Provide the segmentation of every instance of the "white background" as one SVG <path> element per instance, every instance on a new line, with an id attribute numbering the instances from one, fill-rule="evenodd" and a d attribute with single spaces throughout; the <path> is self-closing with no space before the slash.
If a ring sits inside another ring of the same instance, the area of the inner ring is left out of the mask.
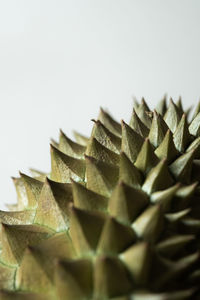
<path id="1" fill-rule="evenodd" d="M 107 107 L 117 119 L 123 118 L 128 121 L 131 111 L 133 94 L 139 98 L 144 96 L 152 106 L 162 97 L 165 91 L 176 100 L 181 93 L 185 106 L 197 103 L 200 93 L 200 0 L 182 0 L 97 0 L 0 0 L 0 136 L 1 140 L 0 155 L 0 202 L 2 207 L 4 202 L 15 202 L 16 198 L 15 191 L 10 176 L 18 176 L 18 170 L 28 173 L 28 167 L 33 167 L 46 171 L 50 170 L 49 139 L 58 137 L 59 128 L 63 129 L 70 137 L 72 128 L 88 135 L 92 126 L 90 119 L 98 116 L 99 106 Z"/>

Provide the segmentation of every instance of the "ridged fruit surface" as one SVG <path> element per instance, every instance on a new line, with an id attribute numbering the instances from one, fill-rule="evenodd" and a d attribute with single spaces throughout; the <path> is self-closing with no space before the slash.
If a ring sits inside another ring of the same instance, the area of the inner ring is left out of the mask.
<path id="1" fill-rule="evenodd" d="M 74 132 L 76 142 L 71 140 L 61 130 L 59 142 L 52 141 L 51 150 L 51 173 L 47 174 L 31 169 L 32 177 L 21 173 L 19 178 L 13 178 L 17 193 L 18 204 L 9 206 L 8 212 L 0 211 L 1 228 L 0 233 L 0 300 L 169 300 L 200 299 L 200 103 L 191 117 L 183 108 L 181 99 L 175 104 L 172 100 L 168 101 L 164 98 L 152 112 L 143 98 L 141 103 L 135 102 L 130 123 L 119 123 L 101 108 L 98 120 L 93 120 L 93 129 L 89 138 Z"/>

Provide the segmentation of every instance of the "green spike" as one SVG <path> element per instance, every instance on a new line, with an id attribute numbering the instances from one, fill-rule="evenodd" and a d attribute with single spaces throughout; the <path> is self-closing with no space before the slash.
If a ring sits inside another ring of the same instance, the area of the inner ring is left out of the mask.
<path id="1" fill-rule="evenodd" d="M 101 256 L 96 259 L 94 271 L 94 299 L 105 299 L 115 297 L 119 295 L 124 295 L 129 294 L 132 288 L 132 283 L 129 277 L 124 265 L 118 258 L 112 257 Z"/>
<path id="2" fill-rule="evenodd" d="M 103 227 L 104 221 L 104 217 L 102 214 L 95 212 L 91 212 L 83 210 L 81 210 L 73 206 L 71 207 L 70 222 L 70 235 L 76 252 L 79 256 L 84 255 L 91 255 L 95 250 L 97 246 L 100 235 Z"/>
<path id="3" fill-rule="evenodd" d="M 173 183 L 173 180 L 170 174 L 169 173 L 167 165 L 166 160 L 162 160 L 153 168 L 151 170 L 148 174 L 142 188 L 146 193 L 150 194 L 156 191 L 163 190 L 170 187 Z"/>
<path id="4" fill-rule="evenodd" d="M 154 150 L 151 144 L 150 143 L 149 139 L 147 138 L 143 144 L 141 149 L 139 153 L 136 161 L 135 164 L 136 167 L 145 174 L 149 172 L 149 170 L 153 167 L 158 163 L 158 159 L 154 153 Z"/>
<path id="5" fill-rule="evenodd" d="M 105 211 L 107 209 L 108 203 L 108 198 L 107 198 L 92 191 L 88 189 L 84 186 L 81 184 L 77 183 L 74 181 L 72 181 L 73 197 L 73 199 L 75 207 L 82 209 L 94 211 L 93 210 Z"/>
<path id="6" fill-rule="evenodd" d="M 121 252 L 129 246 L 136 240 L 136 236 L 133 230 L 128 226 L 122 224 L 117 221 L 112 217 L 108 217 L 104 225 L 100 238 L 97 249 L 98 253 L 109 255 L 110 254 L 120 253 Z"/>
<path id="7" fill-rule="evenodd" d="M 93 137 L 89 140 L 85 154 L 89 156 L 94 157 L 95 159 L 103 161 L 103 162 L 115 165 L 118 165 L 119 163 L 119 155 L 112 151 L 107 148 L 101 144 Z"/>
<path id="8" fill-rule="evenodd" d="M 148 244 L 144 242 L 140 242 L 140 243 L 135 244 L 129 248 L 124 252 L 120 255 L 120 257 L 126 266 L 130 273 L 133 278 L 134 282 L 139 285 L 142 285 L 146 283 L 148 279 L 150 270 L 151 260 L 151 252 Z"/>
<path id="9" fill-rule="evenodd" d="M 120 182 L 116 187 L 111 196 L 109 200 L 109 211 L 111 215 L 117 218 L 120 222 L 129 224 L 135 220 L 135 219 L 141 212 L 148 203 L 149 201 L 147 195 L 141 190 L 135 189 L 129 186 L 122 182 Z"/>
<path id="10" fill-rule="evenodd" d="M 128 156 L 130 160 L 134 163 L 136 159 L 144 141 L 144 139 L 129 126 L 123 121 L 122 122 L 122 143 L 121 148 L 124 153 Z"/>
<path id="11" fill-rule="evenodd" d="M 192 120 L 194 120 L 196 117 L 200 112 L 200 100 L 199 100 L 195 110 L 193 114 Z"/>
<path id="12" fill-rule="evenodd" d="M 54 268 L 53 263 L 55 259 L 75 259 L 76 257 L 75 249 L 74 248 L 69 235 L 68 232 L 61 232 L 55 234 L 49 238 L 42 241 L 37 245 L 34 246 L 35 250 L 36 249 L 48 259 L 48 263 L 51 265 L 52 273 Z"/>
<path id="13" fill-rule="evenodd" d="M 42 182 L 44 182 L 45 178 L 46 178 L 47 174 L 41 171 L 31 168 L 29 169 L 32 176 L 36 179 Z"/>
<path id="14" fill-rule="evenodd" d="M 200 137 L 199 137 L 195 139 L 190 145 L 187 149 L 186 152 L 188 152 L 194 150 L 194 158 L 199 159 L 200 157 Z"/>
<path id="15" fill-rule="evenodd" d="M 35 209 L 37 206 L 38 201 L 42 188 L 43 184 L 42 182 L 38 180 L 28 176 L 22 173 L 20 173 L 20 175 L 23 181 L 25 186 L 28 199 L 28 209 Z"/>
<path id="16" fill-rule="evenodd" d="M 177 184 L 162 191 L 158 191 L 151 194 L 151 202 L 153 203 L 157 203 L 161 205 L 162 209 L 164 212 L 168 211 L 171 205 L 171 201 L 172 201 L 174 196 L 178 189 L 179 189 L 180 185 L 178 182 Z"/>
<path id="17" fill-rule="evenodd" d="M 75 261 L 68 260 L 64 261 L 58 261 L 56 264 L 55 281 L 57 293 L 60 299 L 70 299 L 77 300 L 90 299 L 92 292 L 92 279 L 93 275 L 92 268 L 92 264 L 90 260 L 84 259 L 79 260 Z"/>
<path id="18" fill-rule="evenodd" d="M 148 136 L 149 132 L 149 130 L 140 119 L 137 114 L 135 110 L 133 110 L 133 111 L 130 122 L 129 126 L 137 133 L 141 136 L 145 138 Z"/>
<path id="19" fill-rule="evenodd" d="M 14 288 L 14 282 L 15 278 L 16 268 L 6 266 L 6 265 L 0 262 L 0 290 L 4 289 L 7 290 L 13 290 Z"/>
<path id="20" fill-rule="evenodd" d="M 179 108 L 175 105 L 172 99 L 170 99 L 170 103 L 166 112 L 164 116 L 164 120 L 168 126 L 170 130 L 174 133 L 180 121 L 181 117 L 181 112 Z"/>
<path id="21" fill-rule="evenodd" d="M 20 266 L 17 271 L 16 276 L 15 282 L 16 286 L 17 289 L 23 291 L 28 291 L 42 293 L 49 294 L 51 289 L 53 288 L 52 283 L 40 261 L 38 261 L 37 254 L 31 247 L 27 247 L 27 248 L 24 253 Z"/>
<path id="22" fill-rule="evenodd" d="M 101 122 L 100 120 L 95 121 L 96 120 L 91 120 L 94 121 L 94 126 L 93 127 L 91 136 L 96 138 L 99 143 L 100 143 L 107 148 L 116 153 L 119 154 L 121 147 L 121 138 L 120 138 L 107 129 Z"/>
<path id="23" fill-rule="evenodd" d="M 18 204 L 17 206 L 18 210 L 22 210 L 26 208 L 27 208 L 28 204 L 28 199 L 26 191 L 26 188 L 24 182 L 22 178 L 18 178 L 12 177 L 13 182 L 15 186 L 16 192 L 17 194 Z"/>
<path id="24" fill-rule="evenodd" d="M 1 211 L 0 209 L 0 222 L 9 225 L 25 225 L 32 224 L 35 215 L 35 211 L 33 210 L 15 211 Z"/>
<path id="25" fill-rule="evenodd" d="M 89 138 L 88 138 L 81 134 L 75 131 L 73 131 L 74 139 L 75 137 L 76 142 L 83 146 L 87 146 L 87 145 Z"/>
<path id="26" fill-rule="evenodd" d="M 53 229 L 53 230 L 58 231 L 66 230 L 68 225 L 69 205 L 73 200 L 72 195 L 71 185 L 66 183 L 58 183 L 52 181 L 47 178 L 45 182 L 39 199 L 35 217 L 34 222 L 41 225 L 46 226 Z"/>
<path id="27" fill-rule="evenodd" d="M 163 140 L 168 129 L 168 128 L 165 122 L 159 114 L 155 111 L 154 110 L 153 117 L 153 118 L 149 134 L 149 138 L 150 142 L 155 146 L 153 147 L 158 147 L 161 143 Z"/>
<path id="28" fill-rule="evenodd" d="M 169 167 L 169 168 L 171 172 L 175 178 L 177 180 L 187 184 L 188 183 L 190 182 L 191 172 L 193 159 L 194 151 L 190 151 L 190 152 L 184 154 L 177 158 Z"/>
<path id="29" fill-rule="evenodd" d="M 190 134 L 196 137 L 200 136 L 200 111 L 195 118 L 194 118 L 189 127 L 189 130 Z"/>
<path id="30" fill-rule="evenodd" d="M 184 247 L 189 243 L 194 240 L 195 237 L 192 235 L 176 235 L 158 243 L 156 247 L 157 251 L 161 254 L 168 257 L 172 257 L 176 254 L 180 252 L 182 249 L 182 247 Z"/>
<path id="31" fill-rule="evenodd" d="M 134 95 L 133 97 L 133 107 L 134 109 L 138 107 L 139 107 L 139 103 L 136 97 Z"/>
<path id="32" fill-rule="evenodd" d="M 178 151 L 183 153 L 190 140 L 190 136 L 189 132 L 188 127 L 186 116 L 184 113 L 183 115 L 176 130 L 174 134 L 174 143 Z"/>
<path id="33" fill-rule="evenodd" d="M 114 134 L 120 137 L 121 135 L 121 125 L 113 119 L 110 115 L 111 114 L 109 114 L 101 108 L 100 113 L 98 119 L 104 124 L 106 128 Z"/>
<path id="34" fill-rule="evenodd" d="M 86 149 L 86 147 L 73 141 L 66 136 L 62 130 L 60 130 L 59 146 L 59 150 L 69 156 L 80 159 L 82 158 L 82 159 L 84 158 L 84 154 Z"/>
<path id="35" fill-rule="evenodd" d="M 163 223 L 162 217 L 161 210 L 159 205 L 153 205 L 155 206 L 151 206 L 144 211 L 134 222 L 132 225 L 132 227 L 135 231 L 137 235 L 139 238 L 143 238 L 144 240 L 153 242 L 154 241 L 158 238 L 161 232 Z"/>
<path id="36" fill-rule="evenodd" d="M 192 197 L 197 188 L 198 184 L 198 182 L 196 182 L 192 184 L 187 186 L 183 186 L 179 188 L 176 192 L 176 196 L 180 198 L 185 199 Z"/>
<path id="37" fill-rule="evenodd" d="M 180 95 L 176 103 L 176 105 L 179 109 L 182 115 L 184 112 L 182 101 L 182 97 Z"/>
<path id="38" fill-rule="evenodd" d="M 140 173 L 137 169 L 132 163 L 129 159 L 124 152 L 121 152 L 120 158 L 119 175 L 119 180 L 131 186 L 136 188 L 140 188 L 142 183 L 142 178 Z"/>
<path id="39" fill-rule="evenodd" d="M 150 128 L 151 126 L 151 117 L 149 117 L 148 113 L 150 110 L 147 104 L 144 99 L 143 97 L 141 103 L 137 109 L 136 107 L 136 112 L 141 121 L 144 123 L 147 128 Z"/>
<path id="40" fill-rule="evenodd" d="M 3 263 L 10 265 L 15 265 L 19 263 L 20 263 L 27 245 L 33 245 L 38 243 L 44 239 L 48 238 L 49 237 L 53 234 L 53 231 L 47 228 L 42 227 L 35 225 L 10 225 L 2 224 L 2 248 L 1 259 Z"/>
<path id="41" fill-rule="evenodd" d="M 85 176 L 85 161 L 71 157 L 63 153 L 51 145 L 51 164 L 52 166 L 51 179 L 55 181 L 66 183 L 66 182 L 70 182 L 70 178 L 74 178 L 73 179 L 78 181 L 80 180 L 84 180 Z"/>
<path id="42" fill-rule="evenodd" d="M 85 156 L 86 166 L 86 172 L 87 188 L 95 192 L 107 197 L 110 196 L 111 193 L 118 179 L 118 175 L 119 171 L 117 167 L 113 165 L 97 160 L 89 156 Z"/>
<path id="43" fill-rule="evenodd" d="M 178 222 L 190 213 L 191 210 L 189 209 L 183 209 L 185 210 L 177 211 L 179 212 L 165 214 L 165 218 L 171 223 L 174 223 L 178 221 Z"/>
<path id="44" fill-rule="evenodd" d="M 172 131 L 168 130 L 162 142 L 159 146 L 155 151 L 156 156 L 160 159 L 167 159 L 168 162 L 170 162 L 174 160 L 177 156 L 178 155 L 178 151 L 176 149 L 173 141 L 173 137 L 171 132 Z"/>
<path id="45" fill-rule="evenodd" d="M 164 116 L 165 112 L 166 114 L 167 107 L 166 102 L 166 98 L 167 98 L 165 94 L 164 96 L 160 101 L 156 107 L 156 111 L 162 116 Z"/>

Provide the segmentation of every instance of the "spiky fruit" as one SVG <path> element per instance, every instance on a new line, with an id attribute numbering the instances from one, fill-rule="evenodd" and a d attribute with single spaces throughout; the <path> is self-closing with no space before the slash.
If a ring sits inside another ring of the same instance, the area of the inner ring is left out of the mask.
<path id="1" fill-rule="evenodd" d="M 199 257 L 200 243 L 200 105 L 190 122 L 184 112 L 180 99 L 176 105 L 171 99 L 169 106 L 164 98 L 152 113 L 144 100 L 140 104 L 136 103 L 129 125 L 122 121 L 121 125 L 102 109 L 94 125 L 90 139 L 75 133 L 76 142 L 72 141 L 61 130 L 59 143 L 53 141 L 51 148 L 51 174 L 46 174 L 32 170 L 33 178 L 23 174 L 14 179 L 18 197 L 18 204 L 11 207 L 9 212 L 0 211 L 1 227 L 0 281 L 0 299 L 5 300 L 15 299 L 24 300 L 30 299 L 67 300 L 143 300 L 155 299 L 157 300 L 200 299 L 200 261 Z"/>

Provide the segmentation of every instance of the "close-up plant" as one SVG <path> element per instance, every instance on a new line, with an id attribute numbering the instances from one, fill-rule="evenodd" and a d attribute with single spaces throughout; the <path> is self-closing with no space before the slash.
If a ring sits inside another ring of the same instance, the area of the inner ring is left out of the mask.
<path id="1" fill-rule="evenodd" d="M 90 137 L 86 137 L 76 132 L 74 134 L 76 142 L 71 140 L 61 130 L 59 141 L 52 141 L 51 150 L 51 173 L 47 174 L 31 169 L 32 177 L 21 173 L 19 178 L 13 178 L 19 202 L 15 205 L 9 205 L 9 211 L 0 211 L 1 229 L 0 279 L 0 300 L 20 299 L 87 300 L 91 299 L 100 300 L 134 300 L 149 299 L 168 300 L 199 299 L 200 263 L 199 249 L 200 241 L 200 119 L 200 104 L 190 117 L 189 110 L 184 111 L 181 99 L 175 104 L 171 98 L 168 105 L 165 97 L 152 112 L 143 98 L 140 104 L 135 102 L 129 125 L 122 120 L 120 125 L 112 116 L 102 109 L 94 123 Z"/>

